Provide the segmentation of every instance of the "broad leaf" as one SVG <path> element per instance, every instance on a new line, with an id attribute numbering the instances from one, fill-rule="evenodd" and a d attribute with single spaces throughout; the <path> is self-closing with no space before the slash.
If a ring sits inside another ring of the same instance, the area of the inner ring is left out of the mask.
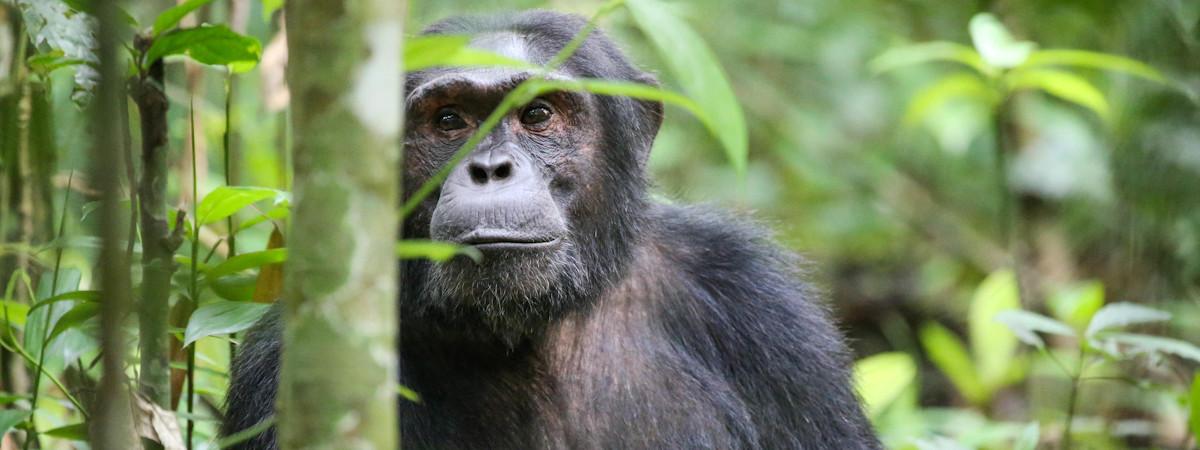
<path id="1" fill-rule="evenodd" d="M 1042 315 L 1022 310 L 1010 310 L 1001 312 L 996 315 L 996 321 L 1007 326 L 1023 343 L 1039 348 L 1044 348 L 1044 341 L 1038 336 L 1038 332 L 1074 337 L 1076 336 L 1075 332 L 1069 325 Z"/>
<path id="2" fill-rule="evenodd" d="M 100 292 L 93 290 L 81 290 L 62 293 L 49 298 L 38 301 L 30 310 L 35 310 L 58 302 L 67 301 L 75 301 L 98 302 L 100 298 Z"/>
<path id="3" fill-rule="evenodd" d="M 31 415 L 31 411 L 21 410 L 2 410 L 0 413 L 0 436 L 2 436 L 10 431 L 13 427 L 22 422 Z"/>
<path id="4" fill-rule="evenodd" d="M 903 123 L 907 126 L 914 126 L 925 120 L 927 116 L 950 101 L 960 99 L 982 102 L 990 106 L 996 102 L 995 91 L 976 75 L 965 73 L 959 73 L 946 76 L 918 91 L 909 102 L 904 115 Z"/>
<path id="5" fill-rule="evenodd" d="M 56 321 L 46 342 L 52 342 L 58 336 L 67 331 L 78 327 L 93 318 L 98 317 L 100 310 L 100 304 L 88 302 L 78 304 L 64 314 Z"/>
<path id="6" fill-rule="evenodd" d="M 159 36 L 164 32 L 178 25 L 181 20 L 193 11 L 211 2 L 213 0 L 188 0 L 168 9 L 159 15 L 156 19 L 153 26 L 152 33 L 155 36 Z"/>
<path id="7" fill-rule="evenodd" d="M 235 72 L 243 72 L 253 68 L 261 56 L 261 45 L 257 39 L 236 33 L 224 25 L 212 25 L 206 24 L 194 28 L 178 29 L 157 37 L 149 49 L 143 62 L 146 66 L 159 59 L 173 55 L 185 55 L 202 64 L 229 66 Z"/>
<path id="8" fill-rule="evenodd" d="M 273 303 L 283 295 L 284 269 L 282 264 L 275 263 L 262 266 L 256 279 L 251 299 L 256 302 L 265 303 Z M 285 248 L 285 241 L 281 231 L 276 226 L 269 237 L 267 245 L 268 250 Z"/>
<path id="9" fill-rule="evenodd" d="M 258 187 L 230 186 L 223 186 L 215 189 L 203 198 L 197 207 L 198 225 L 205 225 L 223 220 L 243 209 L 259 201 L 274 198 L 276 203 L 287 201 L 287 193 L 273 189 Z"/>
<path id="10" fill-rule="evenodd" d="M 903 352 L 890 352 L 878 354 L 862 359 L 855 363 L 854 370 L 854 378 L 855 386 L 867 409 L 870 417 L 876 417 L 895 401 L 914 380 L 916 375 L 916 366 L 911 357 Z"/>
<path id="11" fill-rule="evenodd" d="M 76 441 L 88 441 L 88 423 L 77 423 L 43 431 L 41 434 L 58 438 Z"/>
<path id="12" fill-rule="evenodd" d="M 233 301 L 243 302 L 252 300 L 255 288 L 255 284 L 258 276 L 250 273 L 234 273 L 208 279 L 208 286 L 216 294 L 223 299 Z"/>
<path id="13" fill-rule="evenodd" d="M 984 386 L 995 387 L 1003 382 L 1010 369 L 1018 347 L 1017 339 L 1013 335 L 1004 325 L 995 321 L 996 315 L 1003 311 L 1019 309 L 1020 305 L 1017 280 L 1011 271 L 997 271 L 988 276 L 976 290 L 968 312 L 968 329 L 970 337 L 971 352 L 976 362 L 975 367 Z"/>
<path id="14" fill-rule="evenodd" d="M 1108 119 L 1110 112 L 1109 104 L 1103 93 L 1098 90 L 1092 83 L 1077 75 L 1062 71 L 1050 69 L 1018 69 L 1008 74 L 1005 79 L 1011 90 L 1032 89 L 1037 89 L 1064 100 L 1090 109 L 1103 119 Z"/>
<path id="15" fill-rule="evenodd" d="M 1200 347 L 1185 341 L 1165 337 L 1128 333 L 1114 333 L 1105 336 L 1104 340 L 1130 347 L 1122 354 L 1157 353 L 1173 354 L 1200 364 Z"/>
<path id="16" fill-rule="evenodd" d="M 6 320 L 13 325 L 17 327 L 24 327 L 30 309 L 28 305 L 24 303 L 11 300 L 0 300 L 0 321 Z"/>
<path id="17" fill-rule="evenodd" d="M 937 323 L 931 322 L 921 327 L 919 336 L 921 344 L 928 357 L 949 379 L 966 399 L 974 404 L 980 404 L 986 402 L 991 393 L 981 382 L 970 357 L 961 340 L 954 333 Z"/>
<path id="18" fill-rule="evenodd" d="M 969 22 L 969 31 L 975 47 L 985 62 L 992 66 L 1002 68 L 1010 68 L 1015 67 L 1025 62 L 1036 48 L 1036 44 L 1028 41 L 1017 41 L 996 17 L 988 13 L 975 14 Z"/>
<path id="19" fill-rule="evenodd" d="M 725 150 L 729 162 L 740 173 L 744 172 L 748 155 L 748 137 L 744 115 L 736 96 L 721 67 L 719 61 L 700 36 L 683 20 L 673 15 L 665 5 L 657 0 L 629 0 L 625 3 L 635 22 L 651 42 L 687 95 L 695 100 L 717 126 L 717 136 Z"/>
<path id="20" fill-rule="evenodd" d="M 397 256 L 401 259 L 427 259 L 440 262 L 448 261 L 456 256 L 465 256 L 477 262 L 482 261 L 482 255 L 475 247 L 457 245 L 452 243 L 423 240 L 402 240 L 397 243 L 396 248 Z"/>
<path id="21" fill-rule="evenodd" d="M 67 59 L 87 62 L 76 68 L 73 100 L 80 102 L 87 100 L 99 82 L 99 73 L 91 66 L 100 62 L 95 53 L 97 46 L 94 34 L 94 20 L 89 14 L 74 10 L 65 3 L 59 1 L 39 0 L 17 0 L 16 5 L 21 11 L 26 33 L 35 45 L 44 50 L 58 50 Z"/>
<path id="22" fill-rule="evenodd" d="M 1125 73 L 1156 82 L 1163 83 L 1167 81 L 1160 72 L 1152 67 L 1139 61 L 1121 56 L 1103 53 L 1079 50 L 1041 50 L 1033 53 L 1023 65 L 1028 67 L 1049 66 L 1066 66 L 1090 68 Z"/>
<path id="23" fill-rule="evenodd" d="M 997 71 L 985 63 L 978 53 L 970 47 L 952 42 L 937 41 L 896 47 L 889 49 L 870 61 L 869 66 L 871 71 L 878 74 L 899 68 L 929 62 L 940 61 L 960 63 L 973 69 L 980 74 L 987 76 L 992 75 Z"/>
<path id="24" fill-rule="evenodd" d="M 35 72 L 44 76 L 60 68 L 74 66 L 88 63 L 84 60 L 65 56 L 62 51 L 57 49 L 30 57 L 26 61 L 28 67 Z"/>
<path id="25" fill-rule="evenodd" d="M 202 306 L 194 312 L 188 322 L 183 341 L 185 347 L 201 338 L 218 334 L 235 333 L 249 328 L 263 315 L 270 309 L 271 305 L 262 303 L 244 302 L 217 301 Z"/>
<path id="26" fill-rule="evenodd" d="M 406 72 L 416 71 L 432 67 L 458 67 L 481 66 L 508 67 L 533 70 L 538 68 L 534 65 L 491 52 L 468 47 L 470 36 L 450 35 L 435 35 L 433 36 L 423 36 L 406 39 L 404 45 L 404 63 Z"/>
<path id="27" fill-rule="evenodd" d="M 268 264 L 276 264 L 284 262 L 287 257 L 287 248 L 280 248 L 240 254 L 227 260 L 207 271 L 205 274 L 210 283 L 215 279 L 248 269 L 261 267 Z"/>
<path id="28" fill-rule="evenodd" d="M 1171 316 L 1169 313 L 1133 303 L 1119 302 L 1107 305 L 1099 310 L 1094 316 L 1089 324 L 1085 334 L 1090 339 L 1096 337 L 1098 333 L 1115 328 L 1121 328 L 1131 325 L 1169 320 Z"/>

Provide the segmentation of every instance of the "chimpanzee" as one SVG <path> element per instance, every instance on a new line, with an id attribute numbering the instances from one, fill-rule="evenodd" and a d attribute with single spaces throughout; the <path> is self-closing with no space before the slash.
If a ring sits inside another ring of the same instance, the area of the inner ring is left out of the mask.
<path id="1" fill-rule="evenodd" d="M 779 248 L 757 227 L 705 209 L 652 202 L 647 196 L 646 160 L 664 114 L 661 103 L 577 92 L 553 92 L 520 107 L 503 120 L 404 223 L 404 235 L 473 245 L 484 255 L 480 263 L 462 257 L 442 264 L 413 260 L 402 265 L 401 383 L 420 394 L 420 402 L 400 400 L 401 438 L 406 449 L 520 449 L 551 448 L 637 449 L 732 448 L 876 449 L 880 447 L 852 389 L 847 348 L 811 288 L 799 281 L 797 258 Z M 404 192 L 410 194 L 442 167 L 510 90 L 534 73 L 508 68 L 439 68 L 410 73 L 407 78 Z M 586 23 L 576 16 L 539 11 L 500 16 L 454 18 L 435 24 L 424 33 L 470 35 L 472 46 L 538 65 L 548 62 Z M 276 310 L 249 332 L 234 363 L 224 434 L 249 428 L 273 413 L 279 365 L 281 324 Z M 633 67 L 611 41 L 597 31 L 550 77 L 610 79 L 656 85 L 654 77 Z M 273 430 L 240 445 L 244 449 L 276 449 Z"/>

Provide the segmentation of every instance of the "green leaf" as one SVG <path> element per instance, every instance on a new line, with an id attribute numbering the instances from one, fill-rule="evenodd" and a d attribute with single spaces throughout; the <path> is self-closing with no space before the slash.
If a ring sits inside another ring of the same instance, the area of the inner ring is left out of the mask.
<path id="1" fill-rule="evenodd" d="M 1200 372 L 1197 372 L 1194 376 L 1190 392 L 1190 409 L 1189 422 L 1191 431 L 1195 440 L 1200 440 Z"/>
<path id="2" fill-rule="evenodd" d="M 32 411 L 20 410 L 4 410 L 0 412 L 0 436 L 2 436 L 10 431 L 13 427 L 22 422 L 31 415 Z"/>
<path id="3" fill-rule="evenodd" d="M 63 439 L 75 441 L 88 441 L 88 423 L 79 423 L 63 426 L 44 431 L 41 434 Z"/>
<path id="4" fill-rule="evenodd" d="M 206 4 L 210 3 L 213 0 L 188 0 L 184 2 L 168 9 L 159 15 L 155 20 L 152 31 L 153 36 L 159 36 L 164 32 L 174 27 L 188 14 Z"/>
<path id="5" fill-rule="evenodd" d="M 257 268 L 269 264 L 275 264 L 284 262 L 287 257 L 287 248 L 278 248 L 254 252 L 245 253 L 237 255 L 227 260 L 205 272 L 206 277 L 210 283 L 219 278 L 245 270 L 253 268 Z"/>
<path id="6" fill-rule="evenodd" d="M 257 39 L 236 33 L 224 25 L 212 25 L 206 24 L 195 28 L 177 29 L 157 37 L 147 51 L 143 64 L 148 67 L 152 62 L 171 55 L 186 55 L 199 63 L 213 65 L 227 65 L 235 72 L 243 72 L 254 67 L 261 56 L 261 45 Z"/>
<path id="7" fill-rule="evenodd" d="M 258 224 L 269 220 L 273 221 L 277 221 L 285 219 L 290 215 L 290 202 L 285 199 L 276 202 L 275 206 L 263 213 L 258 214 L 253 217 L 246 220 L 238 225 L 238 231 L 246 229 Z"/>
<path id="8" fill-rule="evenodd" d="M 1104 285 L 1097 281 L 1091 281 L 1068 287 L 1057 291 L 1048 299 L 1047 304 L 1050 309 L 1058 319 L 1065 322 L 1081 333 L 1086 328 L 1088 323 L 1099 309 L 1103 306 L 1105 299 Z"/>
<path id="9" fill-rule="evenodd" d="M 448 261 L 456 256 L 465 256 L 476 262 L 482 261 L 482 254 L 472 246 L 463 246 L 451 243 L 425 240 L 402 240 L 397 243 L 396 248 L 397 256 L 401 259 L 427 259 L 440 262 Z"/>
<path id="10" fill-rule="evenodd" d="M 703 39 L 685 22 L 672 14 L 666 6 L 657 0 L 627 0 L 625 4 L 633 17 L 634 21 L 652 43 L 686 94 L 695 100 L 717 126 L 717 137 L 725 149 L 727 158 L 737 172 L 744 173 L 748 154 L 748 137 L 745 120 L 741 107 L 715 55 L 704 43 Z"/>
<path id="11" fill-rule="evenodd" d="M 89 320 L 98 316 L 100 311 L 100 303 L 81 303 L 76 305 L 64 314 L 55 322 L 54 327 L 48 337 L 47 342 L 52 342 L 56 337 L 69 330 L 77 327 Z"/>
<path id="12" fill-rule="evenodd" d="M 1075 337 L 1076 333 L 1069 325 L 1042 315 L 1022 310 L 1010 310 L 998 313 L 995 320 L 1009 328 L 1018 339 L 1027 344 L 1039 348 L 1044 348 L 1044 342 L 1036 333 L 1040 332 Z"/>
<path id="13" fill-rule="evenodd" d="M 1065 49 L 1063 50 L 1041 50 L 1033 53 L 1023 66 L 1028 67 L 1053 66 L 1066 66 L 1090 68 L 1124 73 L 1140 77 L 1147 80 L 1166 84 L 1166 78 L 1156 69 L 1142 62 L 1122 56 L 1090 51 Z"/>
<path id="14" fill-rule="evenodd" d="M 410 401 L 414 403 L 421 403 L 421 398 L 419 394 L 415 391 L 403 385 L 397 384 L 397 392 L 401 397 Z"/>
<path id="15" fill-rule="evenodd" d="M 21 12 L 26 33 L 35 46 L 60 51 L 67 59 L 83 61 L 90 63 L 77 66 L 74 78 L 75 84 L 72 99 L 78 102 L 87 100 L 99 82 L 100 74 L 89 64 L 98 64 L 99 60 L 95 53 L 97 46 L 93 26 L 94 19 L 87 13 L 75 10 L 62 1 L 33 0 L 17 1 L 16 3 Z"/>
<path id="16" fill-rule="evenodd" d="M 658 87 L 639 83 L 594 79 L 574 79 L 572 80 L 540 80 L 530 81 L 528 86 L 530 101 L 534 98 L 547 92 L 556 91 L 582 91 L 611 96 L 622 96 L 644 100 L 653 100 L 677 105 L 684 108 L 697 117 L 713 136 L 720 137 L 719 127 L 702 107 L 690 98 Z"/>
<path id="17" fill-rule="evenodd" d="M 909 102 L 904 115 L 903 123 L 907 126 L 914 126 L 924 121 L 926 117 L 951 100 L 960 99 L 979 101 L 991 106 L 996 102 L 996 96 L 994 90 L 976 75 L 965 73 L 959 73 L 946 76 L 918 91 Z"/>
<path id="18" fill-rule="evenodd" d="M 1037 47 L 1035 43 L 1027 41 L 1017 41 L 1000 21 L 994 16 L 988 13 L 978 13 L 969 21 L 969 30 L 974 46 L 984 61 L 991 66 L 1002 68 L 1010 68 L 1015 67 L 1025 62 Z"/>
<path id="19" fill-rule="evenodd" d="M 1020 302 L 1016 277 L 1010 271 L 997 271 L 988 276 L 977 289 L 971 302 L 968 313 L 968 329 L 970 337 L 971 353 L 975 359 L 975 366 L 984 385 L 994 389 L 1003 383 L 1012 364 L 1018 347 L 1017 340 L 1004 324 L 996 322 L 996 315 L 1003 311 L 1020 309 Z"/>
<path id="20" fill-rule="evenodd" d="M 30 311 L 59 302 L 66 301 L 75 301 L 98 302 L 100 293 L 99 291 L 91 290 L 81 290 L 77 291 L 71 291 L 56 295 L 52 297 L 41 300 L 34 304 Z"/>
<path id="21" fill-rule="evenodd" d="M 1014 91 L 1022 89 L 1038 89 L 1064 100 L 1090 109 L 1103 119 L 1109 119 L 1110 110 L 1108 102 L 1104 95 L 1092 83 L 1077 75 L 1062 71 L 1050 69 L 1018 69 L 1009 73 L 1005 79 L 1010 90 Z"/>
<path id="22" fill-rule="evenodd" d="M 235 333 L 247 329 L 269 310 L 270 304 L 247 302 L 216 301 L 202 306 L 194 312 L 188 322 L 183 341 L 185 347 L 201 338 L 218 334 Z"/>
<path id="23" fill-rule="evenodd" d="M 266 199 L 274 198 L 276 204 L 286 201 L 287 193 L 273 189 L 258 187 L 230 186 L 223 186 L 215 189 L 203 198 L 197 207 L 198 225 L 204 225 L 220 221 L 255 203 Z"/>
<path id="24" fill-rule="evenodd" d="M 871 417 L 876 417 L 898 398 L 907 387 L 914 381 L 916 374 L 916 365 L 910 356 L 901 352 L 890 352 L 878 354 L 862 359 L 855 363 L 854 370 L 854 377 L 855 385 Z"/>
<path id="25" fill-rule="evenodd" d="M 995 75 L 996 70 L 985 63 L 980 55 L 970 47 L 958 43 L 942 41 L 936 41 L 896 47 L 888 49 L 869 62 L 869 69 L 876 74 L 887 72 L 902 67 L 936 61 L 955 62 L 968 66 L 980 74 L 987 76 Z"/>
<path id="26" fill-rule="evenodd" d="M 416 71 L 433 67 L 461 67 L 480 66 L 507 67 L 533 70 L 539 68 L 527 62 L 521 61 L 491 52 L 468 47 L 470 36 L 452 35 L 436 35 L 434 36 L 422 36 L 406 39 L 404 45 L 404 63 L 406 72 Z"/>
<path id="27" fill-rule="evenodd" d="M 1040 430 L 1039 423 L 1035 421 L 1025 427 L 1017 438 L 1011 450 L 1036 450 L 1040 439 Z"/>
<path id="28" fill-rule="evenodd" d="M 56 49 L 27 58 L 26 63 L 29 68 L 35 72 L 44 76 L 57 69 L 72 66 L 88 63 L 82 59 L 66 57 L 61 50 Z"/>
<path id="29" fill-rule="evenodd" d="M 1185 341 L 1164 337 L 1140 334 L 1126 333 L 1113 333 L 1105 336 L 1104 340 L 1128 346 L 1132 348 L 1122 353 L 1127 354 L 1150 353 L 1161 353 L 1172 354 L 1200 363 L 1200 347 Z"/>
<path id="30" fill-rule="evenodd" d="M 254 274 L 244 273 L 234 273 L 215 278 L 209 278 L 209 286 L 217 295 L 226 300 L 244 302 L 253 300 L 253 296 L 258 276 Z"/>
<path id="31" fill-rule="evenodd" d="M 0 300 L 0 321 L 5 320 L 6 315 L 9 322 L 18 327 L 24 327 L 30 309 L 27 304 L 11 300 Z"/>
<path id="32" fill-rule="evenodd" d="M 284 0 L 262 0 L 262 14 L 265 20 L 271 20 L 272 14 L 283 6 Z"/>
<path id="33" fill-rule="evenodd" d="M 930 322 L 922 326 L 919 335 L 922 346 L 928 357 L 947 377 L 967 400 L 973 404 L 981 404 L 986 402 L 990 395 L 989 391 L 982 383 L 969 355 L 962 342 L 953 332 L 941 325 L 934 322 Z"/>
<path id="34" fill-rule="evenodd" d="M 1132 325 L 1170 320 L 1171 316 L 1169 313 L 1137 304 L 1125 302 L 1119 302 L 1104 306 L 1095 315 L 1089 324 L 1085 334 L 1090 339 L 1095 337 L 1100 333 L 1115 328 L 1120 328 Z"/>

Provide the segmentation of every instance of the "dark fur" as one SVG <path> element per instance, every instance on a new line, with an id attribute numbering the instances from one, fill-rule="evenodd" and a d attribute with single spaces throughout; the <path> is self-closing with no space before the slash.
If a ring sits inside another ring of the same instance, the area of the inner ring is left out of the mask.
<path id="1" fill-rule="evenodd" d="M 747 448 L 874 449 L 879 446 L 851 388 L 848 351 L 812 291 L 799 281 L 794 257 L 776 248 L 759 229 L 705 210 L 655 204 L 647 200 L 644 163 L 661 118 L 661 105 L 611 97 L 588 97 L 597 123 L 605 125 L 595 138 L 596 157 L 568 171 L 576 186 L 564 188 L 570 232 L 563 270 L 553 271 L 553 288 L 520 300 L 521 307 L 446 294 L 434 265 L 408 261 L 403 268 L 401 383 L 422 395 L 422 403 L 400 401 L 401 429 L 405 448 Z M 224 429 L 226 434 L 252 426 L 273 413 L 279 363 L 281 323 L 275 310 L 248 334 L 235 362 Z M 457 19 L 435 25 L 427 32 L 477 34 L 509 30 L 527 38 L 533 62 L 543 62 L 582 27 L 581 19 L 545 11 L 511 16 Z M 611 42 L 597 33 L 562 68 L 571 76 L 649 82 L 654 79 L 630 66 Z M 444 163 L 413 152 L 406 167 L 406 192 L 410 192 Z M 427 237 L 435 197 L 406 222 L 406 237 Z M 275 449 L 273 429 L 237 449 Z M 429 71 L 409 75 L 409 92 L 429 78 L 443 72 Z M 470 270 L 467 265 L 448 270 Z"/>

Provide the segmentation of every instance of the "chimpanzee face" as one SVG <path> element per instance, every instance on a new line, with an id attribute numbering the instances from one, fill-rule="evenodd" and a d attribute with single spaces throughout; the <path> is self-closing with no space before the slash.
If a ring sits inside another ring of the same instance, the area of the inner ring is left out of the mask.
<path id="1" fill-rule="evenodd" d="M 527 302 L 544 302 L 546 297 L 560 297 L 583 277 L 578 238 L 572 233 L 581 189 L 586 190 L 593 170 L 599 129 L 592 98 L 587 93 L 551 92 L 509 112 L 470 153 L 455 166 L 438 191 L 425 202 L 429 238 L 476 247 L 484 257 L 479 263 L 462 258 L 430 267 L 423 293 L 450 309 L 469 306 L 499 313 L 505 310 L 539 308 Z M 445 70 L 419 75 L 407 98 L 407 130 L 406 145 L 407 175 L 422 182 L 451 160 L 452 156 L 476 131 L 510 91 L 533 74 L 523 71 L 490 68 Z M 527 51 L 515 40 L 492 36 L 473 44 L 515 58 L 527 57 Z"/>

